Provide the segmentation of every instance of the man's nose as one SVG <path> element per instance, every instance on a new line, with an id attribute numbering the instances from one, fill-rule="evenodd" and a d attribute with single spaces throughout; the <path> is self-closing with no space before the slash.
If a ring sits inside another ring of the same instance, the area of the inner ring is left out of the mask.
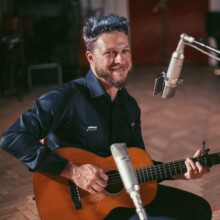
<path id="1" fill-rule="evenodd" d="M 123 60 L 124 59 L 122 53 L 118 52 L 115 57 L 115 62 L 120 62 L 120 64 Z"/>

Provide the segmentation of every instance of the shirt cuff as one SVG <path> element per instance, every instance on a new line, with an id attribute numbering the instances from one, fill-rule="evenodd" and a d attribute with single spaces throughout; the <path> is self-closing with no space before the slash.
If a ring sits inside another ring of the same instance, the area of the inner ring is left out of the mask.
<path id="1" fill-rule="evenodd" d="M 68 160 L 64 158 L 63 158 L 56 154 L 52 152 L 45 158 L 45 159 L 42 163 L 38 170 L 37 171 L 45 172 L 45 173 L 57 176 L 63 171 L 66 166 L 68 162 Z"/>

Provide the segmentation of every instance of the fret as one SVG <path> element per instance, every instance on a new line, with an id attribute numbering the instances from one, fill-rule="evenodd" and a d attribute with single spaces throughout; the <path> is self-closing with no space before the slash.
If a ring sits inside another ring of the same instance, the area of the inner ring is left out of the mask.
<path id="1" fill-rule="evenodd" d="M 144 168 L 140 169 L 139 170 L 141 177 L 141 182 L 145 182 L 146 181 L 145 174 L 143 169 Z"/>
<path id="2" fill-rule="evenodd" d="M 151 167 L 146 168 L 145 170 L 148 174 L 148 179 L 149 181 L 156 180 L 153 178 L 152 171 Z"/>
<path id="3" fill-rule="evenodd" d="M 150 177 L 152 177 L 148 180 L 154 180 L 153 177 L 152 169 L 149 169 L 150 173 Z"/>
<path id="4" fill-rule="evenodd" d="M 144 172 L 144 168 L 140 168 L 136 170 L 136 173 L 138 178 L 138 182 L 141 183 L 148 182 L 148 181 Z"/>
<path id="5" fill-rule="evenodd" d="M 137 170 L 136 168 L 136 173 L 138 180 L 139 183 L 143 183 L 144 181 L 144 176 L 142 168 L 138 168 Z M 143 177 L 143 178 L 142 179 L 142 177 Z"/>
<path id="6" fill-rule="evenodd" d="M 213 165 L 219 164 L 220 162 L 220 153 L 216 153 L 214 154 L 210 154 L 200 158 L 195 158 L 195 159 L 193 158 L 194 161 L 198 161 L 203 165 L 207 165 L 205 166 L 211 167 Z"/>
<path id="7" fill-rule="evenodd" d="M 149 175 L 148 174 L 150 173 L 148 173 L 146 168 L 143 169 L 146 174 L 145 176 L 147 181 L 149 181 Z"/>
<path id="8" fill-rule="evenodd" d="M 160 179 L 161 177 L 162 179 L 163 174 L 162 176 L 162 169 L 161 168 L 162 166 L 157 167 L 159 168 Z"/>
<path id="9" fill-rule="evenodd" d="M 174 169 L 174 173 L 175 171 L 174 175 L 177 175 L 178 174 L 176 169 L 175 162 L 172 162 Z"/>
<path id="10" fill-rule="evenodd" d="M 180 174 L 184 173 L 183 172 L 183 169 L 181 165 L 180 167 Z"/>
<path id="11" fill-rule="evenodd" d="M 175 161 L 156 165 L 153 165 L 148 167 L 140 168 L 136 169 L 136 175 L 137 173 L 139 183 L 143 183 L 155 180 L 158 180 L 171 177 L 176 175 L 185 173 L 187 170 L 185 163 L 185 160 L 177 160 L 179 161 Z M 209 154 L 202 157 L 191 158 L 194 162 L 198 161 L 199 162 L 203 165 L 210 167 L 213 165 L 220 164 L 220 151 L 219 153 Z"/>
<path id="12" fill-rule="evenodd" d="M 170 177 L 173 176 L 172 169 L 171 171 L 170 161 L 167 165 L 166 163 L 165 166 L 168 166 L 168 170 L 170 174 L 169 175 Z"/>
<path id="13" fill-rule="evenodd" d="M 156 180 L 157 178 L 157 176 L 155 174 L 155 166 L 152 166 L 151 169 L 152 173 L 151 171 L 152 176 L 151 174 L 152 177 L 152 180 Z"/>
<path id="14" fill-rule="evenodd" d="M 160 177 L 159 179 L 162 179 L 166 177 L 167 176 L 166 171 L 165 164 L 159 164 L 161 165 L 157 166 L 159 171 Z"/>
<path id="15" fill-rule="evenodd" d="M 147 175 L 147 179 L 148 181 L 150 180 L 149 172 L 147 171 L 147 169 L 144 169 Z M 149 169 L 149 168 L 148 168 Z"/>
<path id="16" fill-rule="evenodd" d="M 209 166 L 209 164 L 206 156 L 204 159 L 203 157 L 203 160 L 204 162 L 197 160 L 203 164 L 201 165 Z"/>
<path id="17" fill-rule="evenodd" d="M 167 178 L 168 177 L 167 174 L 166 170 L 167 171 L 166 169 L 166 165 L 165 164 L 161 164 L 161 166 L 163 169 L 163 174 L 165 175 L 161 175 L 163 179 L 164 178 Z M 168 168 L 168 170 L 169 170 L 169 169 Z"/>

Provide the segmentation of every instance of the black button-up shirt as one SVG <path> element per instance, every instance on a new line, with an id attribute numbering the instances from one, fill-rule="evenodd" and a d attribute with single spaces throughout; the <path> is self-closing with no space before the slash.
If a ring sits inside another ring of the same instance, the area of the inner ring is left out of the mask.
<path id="1" fill-rule="evenodd" d="M 141 133 L 140 120 L 140 110 L 134 98 L 124 89 L 119 90 L 115 100 L 111 101 L 110 96 L 108 95 L 91 70 L 90 70 L 85 77 L 71 81 L 58 88 L 43 95 L 34 102 L 35 106 L 23 114 L 3 135 L 0 144 L 1 147 L 13 155 L 21 161 L 32 171 L 43 171 L 55 175 L 59 175 L 67 164 L 67 160 L 55 154 L 53 150 L 59 147 L 75 147 L 87 150 L 101 156 L 108 156 L 111 154 L 110 149 L 110 145 L 114 143 L 124 143 L 129 147 L 139 147 L 144 149 L 144 145 Z M 43 138 L 46 139 L 47 147 L 43 145 L 38 141 Z"/>

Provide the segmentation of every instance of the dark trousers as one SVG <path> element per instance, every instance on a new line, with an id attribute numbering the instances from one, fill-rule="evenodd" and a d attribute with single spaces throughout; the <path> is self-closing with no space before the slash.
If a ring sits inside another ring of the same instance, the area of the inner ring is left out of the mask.
<path id="1" fill-rule="evenodd" d="M 179 220 L 211 220 L 212 214 L 211 208 L 208 202 L 202 198 L 192 193 L 175 188 L 167 186 L 162 185 L 158 184 L 158 190 L 156 198 L 148 205 L 145 208 L 148 216 L 148 220 L 166 219 L 167 218 Z M 135 209 L 125 208 L 117 208 L 112 210 L 110 214 L 104 220 L 117 220 L 115 219 L 124 220 L 129 220 L 132 216 L 136 214 Z"/>

